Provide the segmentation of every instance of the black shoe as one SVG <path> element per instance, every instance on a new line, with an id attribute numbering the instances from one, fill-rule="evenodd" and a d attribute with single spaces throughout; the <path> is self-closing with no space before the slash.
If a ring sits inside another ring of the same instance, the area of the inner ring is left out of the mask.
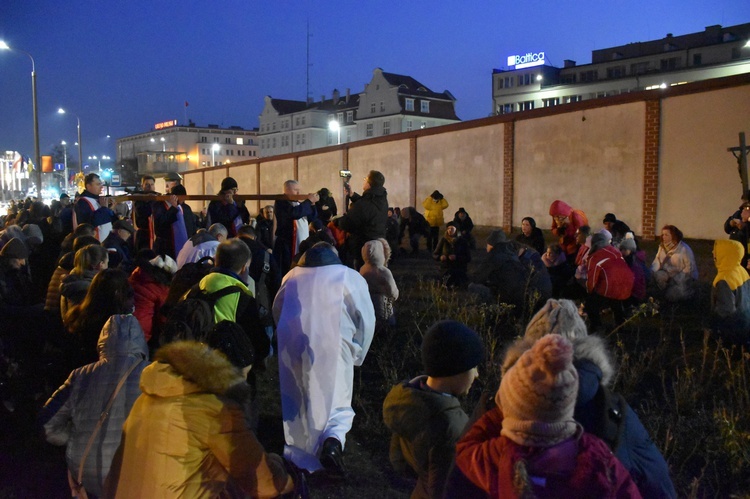
<path id="1" fill-rule="evenodd" d="M 327 471 L 340 476 L 346 476 L 346 470 L 344 466 L 343 451 L 341 444 L 337 438 L 329 437 L 324 441 L 320 456 L 320 462 Z"/>

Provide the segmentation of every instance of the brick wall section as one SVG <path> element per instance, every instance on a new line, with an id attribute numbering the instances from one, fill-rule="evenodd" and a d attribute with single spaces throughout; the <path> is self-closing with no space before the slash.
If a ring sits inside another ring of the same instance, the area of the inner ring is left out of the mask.
<path id="1" fill-rule="evenodd" d="M 504 124 L 503 161 L 503 218 L 503 229 L 509 234 L 512 227 L 513 204 L 514 192 L 514 135 L 515 121 L 509 121 Z"/>
<path id="2" fill-rule="evenodd" d="M 645 127 L 644 185 L 643 196 L 643 231 L 642 238 L 649 240 L 653 240 L 657 232 L 656 223 L 659 177 L 659 162 L 660 128 L 661 109 L 660 100 L 646 100 Z"/>

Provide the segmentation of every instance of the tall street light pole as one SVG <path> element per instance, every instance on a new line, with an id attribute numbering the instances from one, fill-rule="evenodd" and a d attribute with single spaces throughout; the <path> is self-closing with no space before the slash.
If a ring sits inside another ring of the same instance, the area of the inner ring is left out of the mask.
<path id="1" fill-rule="evenodd" d="M 65 140 L 61 140 L 61 145 L 63 145 L 64 149 L 64 171 L 63 175 L 64 179 L 63 188 L 63 193 L 67 194 L 68 186 L 68 181 L 67 158 L 67 143 Z"/>
<path id="2" fill-rule="evenodd" d="M 23 50 L 12 48 L 5 42 L 0 40 L 0 49 L 20 52 L 25 54 L 30 58 L 32 65 L 32 73 L 31 71 L 32 85 L 33 113 L 34 139 L 35 143 L 35 180 L 37 184 L 37 198 L 41 200 L 42 180 L 41 162 L 39 141 L 38 122 L 37 95 L 35 62 L 31 54 Z"/>
<path id="3" fill-rule="evenodd" d="M 336 120 L 330 120 L 328 126 L 329 126 L 329 130 L 333 132 L 335 131 L 337 134 L 337 144 L 340 144 L 340 137 L 341 133 L 340 128 L 341 128 L 339 122 Z"/>
<path id="4" fill-rule="evenodd" d="M 212 146 L 211 150 L 212 152 L 212 165 L 210 166 L 215 166 L 215 153 L 220 149 L 220 145 L 215 143 Z"/>
<path id="5" fill-rule="evenodd" d="M 79 167 L 79 172 L 83 172 L 83 166 L 82 157 L 83 159 L 82 150 L 82 145 L 81 128 L 80 119 L 78 115 L 74 113 L 70 113 L 76 117 L 77 121 L 77 129 L 78 139 L 77 146 L 78 144 Z M 60 114 L 66 114 L 65 109 L 59 107 L 58 112 Z"/>

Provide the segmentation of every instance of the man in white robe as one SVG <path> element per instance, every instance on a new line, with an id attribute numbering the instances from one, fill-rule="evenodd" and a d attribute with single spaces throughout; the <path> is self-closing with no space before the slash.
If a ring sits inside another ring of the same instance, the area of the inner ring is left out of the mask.
<path id="1" fill-rule="evenodd" d="M 347 433 L 351 428 L 354 414 L 351 404 L 353 388 L 353 367 L 361 365 L 372 341 L 376 317 L 366 282 L 359 273 L 341 264 L 333 247 L 326 243 L 318 243 L 304 254 L 298 265 L 286 274 L 272 307 L 277 326 L 278 351 L 284 433 L 286 442 L 284 456 L 298 467 L 314 472 L 324 467 L 339 474 L 344 473 L 341 457 Z"/>

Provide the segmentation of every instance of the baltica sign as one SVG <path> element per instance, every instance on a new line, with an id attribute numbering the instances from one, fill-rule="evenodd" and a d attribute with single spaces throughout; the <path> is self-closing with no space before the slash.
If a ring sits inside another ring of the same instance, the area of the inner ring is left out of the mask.
<path id="1" fill-rule="evenodd" d="M 507 65 L 513 67 L 516 69 L 521 69 L 535 66 L 544 65 L 545 61 L 545 52 L 533 53 L 530 52 L 524 55 L 517 55 L 509 56 L 507 60 Z"/>

